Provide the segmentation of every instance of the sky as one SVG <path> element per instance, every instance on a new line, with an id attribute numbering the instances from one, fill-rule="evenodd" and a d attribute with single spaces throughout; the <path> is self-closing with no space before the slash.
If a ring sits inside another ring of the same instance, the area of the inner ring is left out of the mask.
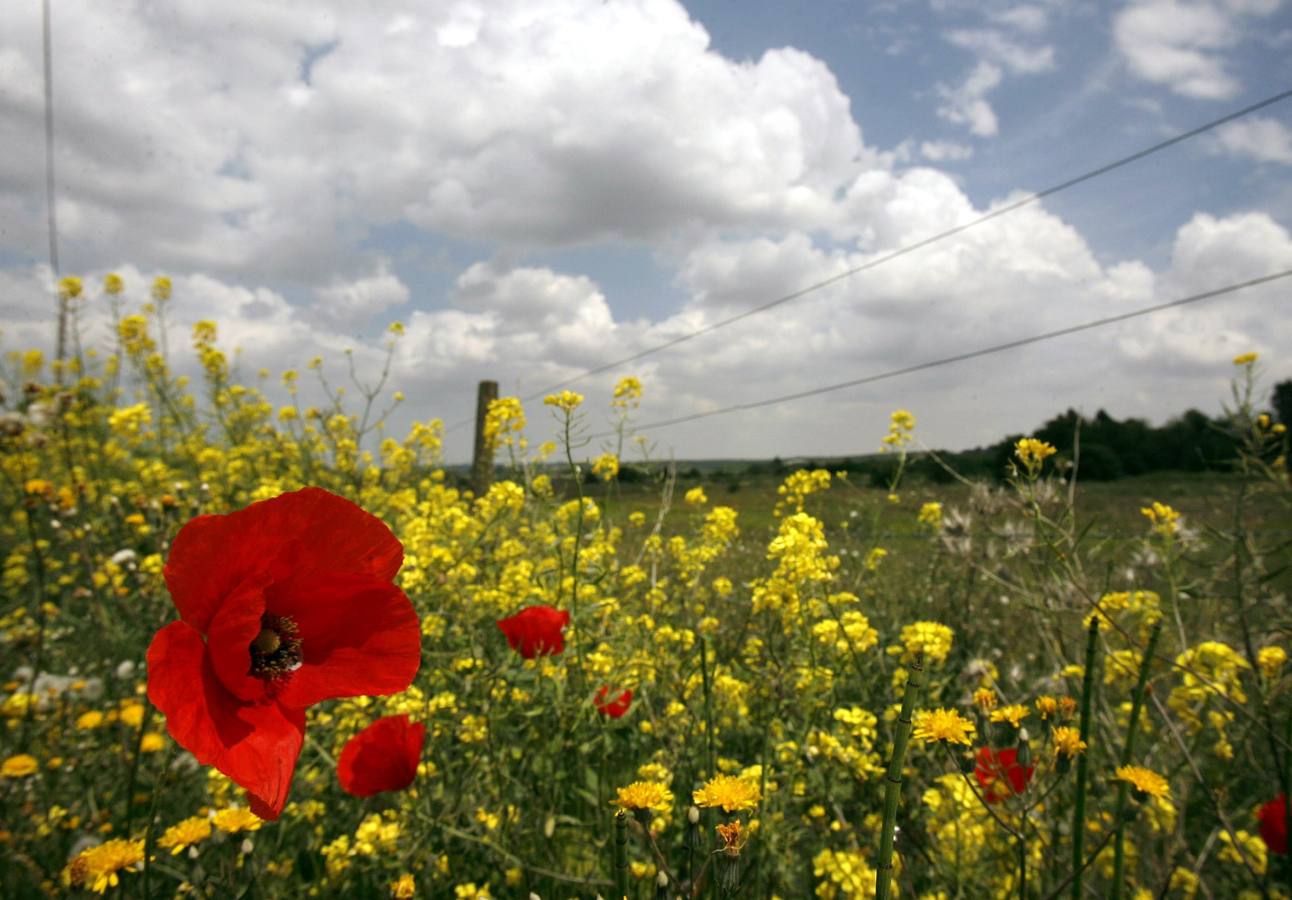
<path id="1" fill-rule="evenodd" d="M 193 322 L 217 320 L 221 343 L 246 378 L 295 369 L 320 356 L 329 383 L 345 383 L 350 358 L 363 381 L 375 382 L 385 362 L 391 321 L 406 326 L 391 355 L 388 387 L 405 395 L 387 423 L 399 435 L 415 420 L 443 419 L 448 461 L 468 459 L 477 382 L 496 379 L 503 395 L 529 396 L 559 385 L 582 392 L 588 456 L 602 451 L 615 381 L 633 373 L 645 388 L 638 424 L 726 408 L 897 369 L 1292 269 L 1292 99 L 1279 102 L 1204 135 L 776 307 L 595 376 L 578 377 L 843 273 L 1292 86 L 1292 4 L 1278 0 L 1134 0 L 1128 3 L 819 0 L 809 5 L 725 0 L 518 0 L 352 3 L 52 0 L 52 37 L 58 239 L 62 273 L 84 276 L 83 342 L 105 346 L 111 337 L 98 284 L 109 270 L 123 275 L 129 309 L 143 305 L 155 274 L 173 278 L 169 341 L 178 372 L 198 371 L 186 344 Z M 752 458 L 861 454 L 877 450 L 893 409 L 910 409 L 927 445 L 959 450 L 1031 430 L 1066 408 L 1162 421 L 1191 407 L 1215 413 L 1228 398 L 1235 354 L 1258 351 L 1263 389 L 1292 375 L 1292 278 L 1255 289 L 999 354 L 800 400 L 645 431 L 655 456 Z M 0 51 L 0 351 L 53 347 L 55 305 L 48 254 L 40 3 L 7 10 Z M 526 405 L 534 444 L 552 433 L 552 411 L 535 398 Z"/>

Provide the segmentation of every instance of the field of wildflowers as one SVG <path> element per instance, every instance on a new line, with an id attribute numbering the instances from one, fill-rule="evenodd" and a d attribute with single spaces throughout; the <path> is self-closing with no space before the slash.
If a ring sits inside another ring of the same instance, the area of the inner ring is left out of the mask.
<path id="1" fill-rule="evenodd" d="M 291 402 L 276 408 L 261 386 L 235 382 L 215 323 L 201 322 L 190 335 L 204 383 L 173 375 L 165 316 L 171 285 L 159 278 L 144 309 L 123 309 L 120 280 L 110 275 L 95 299 L 111 306 L 117 342 L 50 366 L 38 351 L 10 353 L 3 372 L 0 643 L 0 897 L 94 894 L 153 897 L 876 897 L 1292 897 L 1288 794 L 1292 771 L 1291 499 L 1284 427 L 1255 409 L 1256 357 L 1237 357 L 1230 423 L 1244 446 L 1228 509 L 1194 522 L 1163 498 L 1144 507 L 1133 539 L 1103 539 L 1084 517 L 1070 449 L 1021 439 L 1004 485 L 964 484 L 954 505 L 930 491 L 912 515 L 900 465 L 888 490 L 856 487 L 826 469 L 792 472 L 777 489 L 772 530 L 754 532 L 701 486 L 682 491 L 663 465 L 649 505 L 616 484 L 642 384 L 623 378 L 603 412 L 568 390 L 527 411 L 512 397 L 493 403 L 485 431 L 507 472 L 477 497 L 439 467 L 440 422 L 418 423 L 401 439 L 385 434 L 385 377 L 350 394 L 328 383 L 322 359 L 307 364 L 328 403 L 302 407 L 298 372 L 279 373 Z M 903 461 L 914 444 L 915 417 L 899 409 L 881 444 Z M 563 441 L 535 448 L 525 440 L 526 416 L 555 415 Z M 581 436 L 608 417 L 621 437 L 612 447 L 592 446 Z M 73 312 L 90 291 L 68 278 L 60 287 Z M 896 523 L 919 538 L 884 546 Z"/>

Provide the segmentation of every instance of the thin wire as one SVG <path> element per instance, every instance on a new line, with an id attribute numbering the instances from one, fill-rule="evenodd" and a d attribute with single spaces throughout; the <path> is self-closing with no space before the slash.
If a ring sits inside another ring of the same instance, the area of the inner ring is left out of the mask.
<path id="1" fill-rule="evenodd" d="M 541 397 L 567 385 L 641 359 L 813 293 L 856 275 L 959 234 L 1075 186 L 1113 171 L 1271 105 L 1292 97 L 1292 89 L 1288 89 L 1126 156 L 995 209 L 972 220 L 902 247 L 833 276 L 711 324 L 612 362 L 595 367 L 521 398 L 525 402 Z M 471 423 L 473 419 L 467 418 L 448 428 L 446 434 Z"/>
<path id="2" fill-rule="evenodd" d="M 805 398 L 875 382 L 985 356 L 1108 325 L 1172 308 L 1186 305 L 1229 294 L 1248 288 L 1292 276 L 1292 268 L 1283 271 L 1182 298 L 1083 323 L 901 368 L 793 393 L 634 426 L 635 432 L 674 425 L 738 411 L 749 410 Z M 590 435 L 589 440 L 612 436 L 617 432 L 604 432 Z"/>
<path id="3" fill-rule="evenodd" d="M 58 250 L 55 197 L 55 172 L 51 30 L 50 0 L 43 0 L 43 44 L 46 181 L 49 252 L 50 265 L 55 286 L 58 282 L 60 270 Z M 60 291 L 58 302 L 57 357 L 60 361 L 65 356 L 67 304 Z"/>

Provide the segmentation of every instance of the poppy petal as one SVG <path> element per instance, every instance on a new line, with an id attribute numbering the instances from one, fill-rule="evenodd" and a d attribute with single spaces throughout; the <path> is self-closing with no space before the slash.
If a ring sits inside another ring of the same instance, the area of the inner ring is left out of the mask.
<path id="1" fill-rule="evenodd" d="M 496 622 L 511 647 L 527 660 L 543 654 L 561 654 L 564 649 L 563 629 L 568 625 L 570 617 L 569 612 L 542 604 L 524 608 L 514 615 Z"/>
<path id="2" fill-rule="evenodd" d="M 240 699 L 250 702 L 262 700 L 266 697 L 266 681 L 250 674 L 251 661 L 250 646 L 261 630 L 262 615 L 266 609 L 262 579 L 253 579 L 229 595 L 211 619 L 207 634 L 207 648 L 213 668 L 225 687 Z"/>
<path id="3" fill-rule="evenodd" d="M 343 749 L 337 764 L 338 779 L 343 789 L 354 796 L 365 797 L 381 792 L 401 790 L 413 782 L 416 776 L 425 737 L 425 724 L 411 723 L 406 714 L 378 719 L 349 740 Z"/>
<path id="4" fill-rule="evenodd" d="M 204 633 L 224 599 L 248 578 L 272 571 L 274 579 L 320 572 L 366 575 L 380 581 L 391 582 L 402 563 L 402 545 L 381 520 L 344 498 L 318 488 L 307 488 L 255 503 L 226 515 L 199 516 L 185 525 L 174 540 L 164 572 L 167 585 L 183 620 Z"/>
<path id="5" fill-rule="evenodd" d="M 272 587 L 267 593 L 269 611 L 274 615 L 290 617 L 297 625 L 303 658 L 301 666 L 286 679 L 276 698 L 285 705 L 303 707 L 326 699 L 362 695 L 387 695 L 405 690 L 411 683 L 421 664 L 420 620 L 404 592 L 393 584 L 377 582 L 368 577 L 339 577 L 296 579 Z"/>
<path id="6" fill-rule="evenodd" d="M 276 819 L 285 805 L 295 766 L 303 743 L 305 724 L 304 709 L 287 709 L 276 703 L 244 703 L 227 690 L 215 671 L 200 633 L 182 621 L 171 623 L 156 634 L 148 650 L 148 696 L 152 703 L 166 715 L 168 732 L 175 741 L 195 755 L 199 763 L 215 767 L 247 791 L 255 813 L 265 819 Z"/>

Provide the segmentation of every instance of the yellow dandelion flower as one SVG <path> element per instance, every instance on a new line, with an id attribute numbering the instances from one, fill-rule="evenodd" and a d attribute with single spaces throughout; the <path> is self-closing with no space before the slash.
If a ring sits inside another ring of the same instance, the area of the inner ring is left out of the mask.
<path id="1" fill-rule="evenodd" d="M 10 778 L 25 777 L 33 774 L 39 770 L 39 763 L 35 757 L 25 753 L 11 756 L 5 759 L 0 766 L 0 777 Z"/>
<path id="2" fill-rule="evenodd" d="M 1086 742 L 1080 739 L 1080 735 L 1077 729 L 1067 726 L 1060 726 L 1053 729 L 1052 734 L 1056 758 L 1063 757 L 1071 759 L 1084 752 L 1087 748 Z"/>
<path id="3" fill-rule="evenodd" d="M 92 710 L 81 714 L 77 719 L 75 725 L 78 730 L 91 730 L 99 727 L 104 722 L 104 713 Z"/>
<path id="4" fill-rule="evenodd" d="M 409 873 L 404 873 L 395 881 L 390 883 L 391 896 L 400 900 L 406 900 L 416 895 L 416 883 L 413 875 Z"/>
<path id="5" fill-rule="evenodd" d="M 1119 767 L 1115 772 L 1115 778 L 1130 784 L 1136 793 L 1163 799 L 1170 799 L 1170 786 L 1166 779 L 1161 775 L 1149 769 L 1136 766 L 1127 765 Z"/>
<path id="6" fill-rule="evenodd" d="M 204 816 L 193 816 L 170 827 L 158 840 L 158 845 L 164 848 L 170 848 L 172 855 L 177 855 L 189 847 L 197 844 L 209 838 L 212 833 L 212 827 L 210 819 Z"/>
<path id="7" fill-rule="evenodd" d="M 748 840 L 749 832 L 743 828 L 739 821 L 716 825 L 716 831 L 722 844 L 720 851 L 732 856 L 738 856 Z"/>
<path id="8" fill-rule="evenodd" d="M 256 831 L 263 825 L 263 821 L 248 809 L 244 807 L 229 807 L 216 812 L 213 817 L 214 825 L 220 830 L 231 834 L 243 831 Z"/>
<path id="9" fill-rule="evenodd" d="M 975 690 L 972 696 L 973 703 L 980 709 L 987 713 L 992 710 L 998 705 L 998 698 L 994 690 L 984 687 Z"/>
<path id="10" fill-rule="evenodd" d="M 1050 695 L 1044 695 L 1037 698 L 1034 704 L 1037 712 L 1043 720 L 1049 720 L 1057 717 L 1059 709 L 1059 703 L 1058 699 Z"/>
<path id="11" fill-rule="evenodd" d="M 1029 711 L 1026 706 L 1015 704 L 999 708 L 991 712 L 990 721 L 994 723 L 1007 722 L 1015 728 L 1019 727 L 1023 719 L 1029 715 Z"/>
<path id="12" fill-rule="evenodd" d="M 923 710 L 916 713 L 913 723 L 914 729 L 914 737 L 929 744 L 941 741 L 970 745 L 975 729 L 973 722 L 962 716 L 958 711 L 943 708 L 935 710 Z"/>
<path id="13" fill-rule="evenodd" d="M 671 808 L 673 801 L 673 794 L 665 785 L 650 781 L 638 781 L 617 789 L 617 796 L 612 803 L 624 810 L 652 810 L 664 812 Z"/>
<path id="14" fill-rule="evenodd" d="M 111 887 L 116 887 L 120 882 L 118 872 L 139 866 L 143 862 L 144 840 L 113 839 L 97 846 L 86 849 L 68 864 L 66 875 L 72 885 L 87 888 L 102 895 Z"/>
<path id="15" fill-rule="evenodd" d="M 728 813 L 755 809 L 761 798 L 761 790 L 757 784 L 749 780 L 728 775 L 717 775 L 693 793 L 693 800 L 696 805 L 702 807 L 720 807 Z"/>

